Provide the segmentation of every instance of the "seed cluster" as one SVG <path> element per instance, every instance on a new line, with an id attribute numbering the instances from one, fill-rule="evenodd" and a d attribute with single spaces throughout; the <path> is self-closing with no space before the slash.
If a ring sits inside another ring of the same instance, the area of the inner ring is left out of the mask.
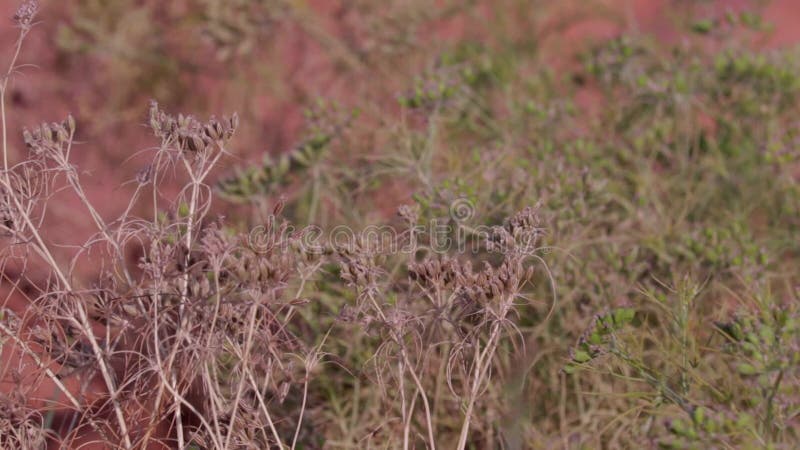
<path id="1" fill-rule="evenodd" d="M 70 115 L 62 122 L 43 123 L 31 131 L 26 128 L 23 131 L 23 138 L 27 148 L 35 155 L 39 157 L 55 157 L 61 155 L 65 148 L 69 145 L 76 130 L 76 124 L 73 115 Z"/>
<path id="2" fill-rule="evenodd" d="M 32 25 L 34 17 L 38 11 L 39 6 L 37 0 L 28 0 L 21 4 L 13 17 L 14 22 L 19 26 L 27 30 Z"/>
<path id="3" fill-rule="evenodd" d="M 215 143 L 221 143 L 230 140 L 234 134 L 239 124 L 239 115 L 235 113 L 230 117 L 223 117 L 220 121 L 213 117 L 203 124 L 193 116 L 180 114 L 176 117 L 165 112 L 160 108 L 157 102 L 152 101 L 150 107 L 150 126 L 156 136 L 166 142 L 174 143 L 182 152 L 201 153 L 209 146 Z"/>

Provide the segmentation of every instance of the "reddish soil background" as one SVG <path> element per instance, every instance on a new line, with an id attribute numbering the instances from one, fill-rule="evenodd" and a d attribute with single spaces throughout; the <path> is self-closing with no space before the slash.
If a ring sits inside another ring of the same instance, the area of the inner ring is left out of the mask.
<path id="1" fill-rule="evenodd" d="M 136 152 L 154 144 L 144 126 L 148 99 L 157 98 L 173 111 L 192 111 L 202 115 L 241 112 L 243 125 L 234 150 L 244 159 L 258 159 L 263 152 L 279 152 L 292 145 L 302 127 L 302 108 L 309 99 L 322 95 L 346 102 L 361 95 L 376 96 L 391 92 L 391 79 L 386 79 L 387 86 L 375 88 L 381 77 L 359 70 L 342 70 L 341 62 L 302 26 L 286 26 L 269 44 L 268 58 L 249 63 L 223 64 L 208 55 L 208 47 L 187 44 L 186 66 L 197 65 L 203 70 L 178 70 L 172 91 L 184 93 L 161 99 L 157 90 L 136 92 L 122 99 L 128 104 L 110 108 L 107 103 L 115 93 L 131 91 L 126 79 L 115 79 L 108 55 L 96 52 L 66 60 L 56 41 L 60 28 L 70 21 L 78 0 L 60 2 L 43 0 L 38 24 L 29 35 L 22 52 L 21 63 L 29 64 L 11 81 L 9 124 L 12 160 L 22 158 L 21 129 L 41 122 L 60 120 L 70 112 L 77 118 L 79 131 L 75 163 L 84 170 L 84 183 L 89 197 L 106 217 L 115 217 L 126 204 L 128 188 L 123 184 L 138 171 Z M 556 64 L 571 64 L 571 56 L 590 43 L 628 32 L 646 33 L 666 42 L 678 42 L 683 34 L 674 26 L 673 13 L 686 5 L 687 0 L 607 0 L 599 2 L 608 14 L 600 15 L 587 9 L 585 0 L 560 1 L 558 9 L 541 12 L 548 30 L 544 54 Z M 0 340 L 0 396 L 14 396 L 23 386 L 29 407 L 43 408 L 46 404 L 67 403 L 61 394 L 12 341 Z M 70 195 L 58 195 L 52 200 L 46 238 L 53 243 L 79 245 L 92 233 L 77 211 L 83 207 Z M 765 9 L 765 18 L 775 29 L 759 44 L 766 49 L 796 45 L 800 40 L 800 4 L 795 0 L 775 0 Z M 480 38 L 480 18 L 455 16 L 421 31 L 421 39 L 435 46 L 467 37 Z M 25 317 L 32 284 L 19 278 L 19 269 L 8 264 L 0 281 L 0 295 L 4 306 Z M 337 37 L 344 30 L 338 24 L 341 2 L 316 0 L 308 2 L 314 21 L 309 24 Z M 11 0 L 0 0 L 0 66 L 8 61 L 18 32 L 10 21 L 19 3 Z M 102 382 L 93 379 L 82 390 L 78 377 L 64 377 L 64 382 L 73 393 L 81 391 L 88 404 L 99 402 L 105 395 Z M 736 0 L 718 0 L 704 6 L 707 17 L 712 18 L 745 6 L 748 2 Z M 165 2 L 141 2 L 162 9 L 166 18 L 179 16 L 188 3 L 180 0 Z M 268 67 L 270 82 L 242 87 L 242 74 L 252 75 L 259 64 Z M 589 91 L 579 93 L 579 101 L 599 107 L 597 97 Z M 74 276 L 89 281 L 94 275 L 91 264 L 86 264 Z M 91 442 L 96 436 L 89 432 L 78 435 L 72 445 Z M 491 18 L 493 3 L 487 0 L 476 11 Z M 171 44 L 179 46 L 185 37 L 175 32 Z M 29 278 L 36 279 L 35 266 L 26 272 Z M 51 363 L 51 369 L 57 374 L 61 368 Z M 167 437 L 169 430 L 164 426 L 160 435 Z M 81 448 L 106 448 L 98 444 Z"/>

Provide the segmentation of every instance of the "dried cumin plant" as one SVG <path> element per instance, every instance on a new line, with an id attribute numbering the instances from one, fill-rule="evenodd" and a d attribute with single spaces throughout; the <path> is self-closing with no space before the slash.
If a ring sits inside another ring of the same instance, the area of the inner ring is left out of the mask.
<path id="1" fill-rule="evenodd" d="M 135 295 L 147 301 L 137 302 L 133 317 L 145 325 L 137 331 L 137 337 L 150 342 L 134 343 L 145 370 L 152 370 L 157 388 L 153 405 L 160 406 L 164 398 L 171 398 L 179 448 L 189 441 L 208 448 L 264 448 L 272 444 L 283 445 L 269 410 L 265 393 L 285 390 L 294 378 L 289 360 L 303 349 L 285 328 L 306 279 L 318 265 L 314 253 L 304 252 L 300 240 L 303 232 L 290 232 L 289 225 L 276 219 L 283 205 L 277 206 L 255 240 L 252 235 L 233 236 L 214 224 L 205 225 L 210 190 L 205 181 L 214 165 L 225 152 L 225 145 L 235 130 L 238 119 L 211 120 L 204 124 L 191 117 L 171 117 L 153 104 L 151 108 L 151 127 L 162 142 L 154 165 L 145 178 L 158 179 L 162 166 L 177 165 L 185 167 L 189 182 L 176 200 L 172 218 L 164 218 L 156 207 L 154 222 L 144 222 L 138 233 L 150 244 L 141 268 L 144 276 L 134 284 L 141 290 Z M 198 422 L 191 436 L 184 436 L 184 411 L 189 411 L 188 423 Z M 284 291 L 294 282 L 298 286 L 296 294 L 283 302 Z M 136 373 L 143 394 L 148 391 L 147 378 Z M 158 419 L 158 414 L 149 417 L 151 422 Z M 145 415 L 153 412 L 144 407 Z"/>
<path id="2" fill-rule="evenodd" d="M 361 323 L 370 331 L 384 337 L 374 359 L 377 377 L 388 397 L 396 394 L 400 398 L 387 398 L 390 404 L 399 405 L 402 427 L 403 448 L 413 447 L 412 430 L 425 436 L 429 448 L 436 448 L 436 438 L 457 433 L 459 450 L 466 447 L 477 403 L 489 385 L 497 351 L 503 337 L 520 333 L 512 320 L 516 305 L 523 295 L 526 284 L 533 274 L 533 267 L 528 261 L 536 249 L 535 245 L 541 232 L 535 208 L 526 208 L 507 220 L 503 226 L 492 227 L 480 236 L 488 253 L 481 253 L 477 259 L 481 268 L 473 268 L 474 255 L 457 257 L 433 253 L 415 244 L 411 250 L 412 255 L 427 251 L 429 257 L 408 263 L 406 280 L 394 281 L 382 264 L 384 257 L 379 246 L 366 234 L 358 235 L 353 244 L 336 248 L 343 279 L 357 290 L 357 305 L 343 309 L 342 320 Z M 418 214 L 405 206 L 400 212 L 414 232 Z M 453 409 L 460 409 L 463 415 L 459 425 L 449 422 Z M 494 265 L 489 262 L 495 253 L 501 261 Z M 419 422 L 424 432 L 415 429 L 415 420 Z M 444 399 L 446 389 L 453 395 Z"/>
<path id="3" fill-rule="evenodd" d="M 266 448 L 284 445 L 270 410 L 296 381 L 308 384 L 308 376 L 297 376 L 298 370 L 310 371 L 320 358 L 318 351 L 305 349 L 286 328 L 307 280 L 318 266 L 317 255 L 300 246 L 303 230 L 292 232 L 288 224 L 277 220 L 282 205 L 278 205 L 257 239 L 226 231 L 224 224 L 208 218 L 211 192 L 206 180 L 226 151 L 238 125 L 238 116 L 202 122 L 191 116 L 167 114 L 154 102 L 150 108 L 150 126 L 159 143 L 150 164 L 137 175 L 135 191 L 123 213 L 113 221 L 106 221 L 84 192 L 77 169 L 69 160 L 77 125 L 71 116 L 59 123 L 45 123 L 23 133 L 28 157 L 12 165 L 9 161 L 4 102 L 2 111 L 4 167 L 0 179 L 0 226 L 7 243 L 3 248 L 2 267 L 13 262 L 30 271 L 44 267 L 46 281 L 35 284 L 29 305 L 19 316 L 3 308 L 0 329 L 4 353 L 10 348 L 36 367 L 34 376 L 53 385 L 66 405 L 48 405 L 19 391 L 19 398 L 3 398 L 0 408 L 4 447 L 38 448 L 46 441 L 47 424 L 39 409 L 50 408 L 65 416 L 66 429 L 59 430 L 62 447 L 94 440 L 113 447 L 135 448 L 199 446 L 203 448 Z M 67 265 L 57 257 L 42 225 L 52 193 L 66 188 L 77 196 L 97 231 Z M 16 55 L 32 22 L 36 4 L 28 2 L 16 17 L 21 29 Z M 76 276 L 77 266 L 88 261 L 102 269 L 96 282 L 87 286 Z M 165 198 L 160 186 L 173 176 L 186 183 L 174 198 Z M 150 203 L 152 217 L 134 217 L 135 206 Z M 14 61 L 0 86 L 3 95 L 15 66 Z M 132 249 L 143 255 L 136 261 L 125 257 Z M 299 370 L 291 362 L 299 356 L 306 364 Z M 301 429 L 303 409 L 295 427 Z"/>
<path id="4" fill-rule="evenodd" d="M 99 370 L 117 423 L 97 425 L 101 418 L 92 418 L 92 406 L 83 403 L 84 394 L 61 387 L 74 408 L 107 442 L 130 449 L 156 439 L 183 448 L 190 443 L 209 448 L 265 448 L 282 442 L 269 411 L 267 392 L 284 390 L 295 378 L 289 360 L 304 350 L 286 330 L 286 325 L 304 283 L 317 266 L 316 256 L 299 245 L 302 232 L 291 232 L 287 223 L 277 221 L 278 207 L 255 243 L 250 235 L 233 235 L 208 218 L 210 188 L 204 183 L 236 129 L 236 117 L 202 123 L 190 116 L 172 117 L 153 103 L 149 122 L 160 143 L 152 164 L 140 174 L 134 196 L 124 214 L 113 222 L 105 222 L 83 192 L 77 172 L 68 160 L 76 125 L 70 117 L 62 123 L 44 124 L 24 134 L 30 157 L 3 173 L 4 230 L 13 240 L 16 253 L 23 247 L 37 253 L 49 266 L 52 279 L 29 309 L 37 317 L 35 326 L 4 324 L 2 331 L 35 358 L 56 384 L 62 375 L 53 372 L 42 360 L 57 361 L 60 367 L 86 371 L 85 380 Z M 46 193 L 60 175 L 83 202 L 98 232 L 82 249 L 100 249 L 105 256 L 102 275 L 94 287 L 80 287 L 50 252 L 37 221 L 47 210 Z M 157 188 L 170 167 L 184 168 L 188 182 L 175 198 L 165 204 Z M 147 219 L 130 216 L 134 203 L 146 194 L 152 188 L 153 218 Z M 139 247 L 144 255 L 134 266 L 123 256 L 129 247 Z M 295 282 L 299 291 L 283 302 L 284 291 Z M 36 342 L 39 353 L 25 342 Z"/>

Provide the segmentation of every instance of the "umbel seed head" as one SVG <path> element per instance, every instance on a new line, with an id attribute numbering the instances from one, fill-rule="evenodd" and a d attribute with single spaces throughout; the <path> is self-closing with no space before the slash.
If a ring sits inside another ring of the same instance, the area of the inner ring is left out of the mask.
<path id="1" fill-rule="evenodd" d="M 31 25 L 35 16 L 38 11 L 38 2 L 34 0 L 29 0 L 22 3 L 15 14 L 13 18 L 14 22 L 21 27 L 26 29 L 30 28 Z"/>
<path id="2" fill-rule="evenodd" d="M 60 123 L 43 123 L 31 130 L 23 129 L 23 139 L 28 149 L 35 155 L 47 157 L 55 157 L 59 155 L 70 142 L 75 131 L 75 123 L 74 118 L 70 115 L 67 119 Z"/>
<path id="3" fill-rule="evenodd" d="M 206 123 L 202 123 L 193 116 L 180 114 L 176 117 L 165 113 L 155 101 L 151 101 L 149 115 L 149 124 L 156 137 L 178 146 L 181 150 L 195 153 L 202 152 L 210 143 L 228 141 L 234 134 L 239 122 L 238 115 L 234 114 L 231 118 L 225 118 L 218 120 L 213 117 Z"/>

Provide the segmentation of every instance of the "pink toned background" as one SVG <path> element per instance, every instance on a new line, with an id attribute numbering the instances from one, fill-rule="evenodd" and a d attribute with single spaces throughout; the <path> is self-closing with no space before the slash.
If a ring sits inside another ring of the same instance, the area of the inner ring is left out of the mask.
<path id="1" fill-rule="evenodd" d="M 127 101 L 123 112 L 104 107 L 107 99 L 124 86 L 108 75 L 108 59 L 102 54 L 90 54 L 67 62 L 57 48 L 56 39 L 60 27 L 68 21 L 78 1 L 42 1 L 40 22 L 31 33 L 23 50 L 21 62 L 29 65 L 13 81 L 9 126 L 15 155 L 20 156 L 22 127 L 62 119 L 69 111 L 78 118 L 79 137 L 84 143 L 77 147 L 75 163 L 88 173 L 84 178 L 93 200 L 105 206 L 109 217 L 114 217 L 124 205 L 117 199 L 125 197 L 121 183 L 135 175 L 141 161 L 126 159 L 154 142 L 143 128 L 148 100 L 154 98 L 164 101 L 156 92 L 142 92 Z M 370 74 L 342 71 L 313 38 L 296 27 L 281 28 L 272 39 L 270 51 L 257 60 L 275 81 L 251 84 L 242 89 L 241 77 L 254 69 L 240 64 L 228 67 L 215 61 L 207 47 L 193 45 L 187 60 L 202 65 L 203 71 L 187 71 L 174 81 L 177 87 L 191 93 L 164 105 L 170 111 L 194 111 L 199 114 L 240 112 L 245 120 L 234 150 L 247 160 L 266 152 L 278 153 L 294 142 L 303 123 L 301 113 L 304 102 L 319 96 L 328 96 L 344 101 L 365 93 L 374 96 L 376 90 L 363 81 L 372 79 Z M 542 11 L 543 20 L 552 30 L 545 42 L 546 51 L 556 64 L 565 63 L 584 43 L 611 37 L 625 30 L 652 34 L 668 42 L 681 39 L 670 11 L 685 4 L 687 0 L 603 0 L 590 3 L 605 5 L 608 12 L 603 18 L 597 15 L 598 7 L 587 8 L 587 0 L 560 0 L 557 7 Z M 800 4 L 795 0 L 773 0 L 766 10 L 765 17 L 776 28 L 761 45 L 767 48 L 792 45 L 800 41 Z M 474 18 L 456 17 L 441 23 L 424 33 L 434 46 L 465 37 L 478 37 L 482 24 Z M 16 34 L 10 20 L 18 4 L 15 0 L 0 0 L 0 48 L 0 66 L 8 59 Z M 80 215 L 68 213 L 75 207 L 69 198 L 54 204 L 54 213 L 63 220 L 60 227 L 68 243 L 82 243 Z M 308 9 L 332 36 L 341 31 L 334 18 L 341 2 L 328 0 L 310 0 Z M 718 0 L 705 7 L 708 17 L 719 17 L 727 10 L 740 8 L 749 2 L 742 0 Z M 151 4 L 168 4 L 170 18 L 180 15 L 186 1 L 172 0 L 170 2 L 150 1 Z M 560 18 L 570 17 L 575 23 L 563 28 L 558 27 Z M 480 11 L 491 18 L 490 1 Z M 182 35 L 167 35 L 167 40 L 180 40 Z"/>

